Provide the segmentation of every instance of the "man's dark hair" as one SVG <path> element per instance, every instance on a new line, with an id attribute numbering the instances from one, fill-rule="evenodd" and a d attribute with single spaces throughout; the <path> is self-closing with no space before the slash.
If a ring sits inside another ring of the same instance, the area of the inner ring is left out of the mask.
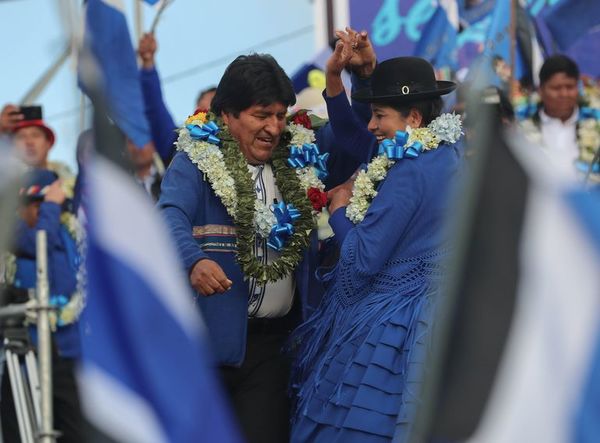
<path id="1" fill-rule="evenodd" d="M 563 73 L 568 77 L 578 80 L 579 78 L 579 69 L 576 63 L 570 58 L 564 55 L 553 55 L 546 59 L 541 68 L 539 74 L 540 85 L 542 85 L 557 73 Z"/>
<path id="2" fill-rule="evenodd" d="M 413 101 L 402 103 L 396 103 L 392 102 L 384 104 L 391 107 L 402 114 L 405 118 L 409 116 L 411 109 L 416 109 L 423 117 L 422 126 L 426 126 L 436 118 L 440 116 L 443 108 L 443 101 L 441 97 L 435 97 L 435 98 L 423 100 Z"/>
<path id="3" fill-rule="evenodd" d="M 209 87 L 200 91 L 197 97 L 196 102 L 197 103 L 202 100 L 202 99 L 205 95 L 209 93 L 216 92 L 217 88 L 214 86 L 210 86 L 212 87 Z"/>
<path id="4" fill-rule="evenodd" d="M 222 112 L 230 113 L 238 118 L 240 112 L 256 104 L 267 106 L 274 103 L 282 103 L 287 107 L 295 104 L 296 99 L 293 87 L 290 79 L 272 56 L 265 54 L 251 54 L 237 57 L 227 68 L 217 87 L 216 92 L 211 104 L 211 111 L 219 116 Z"/>

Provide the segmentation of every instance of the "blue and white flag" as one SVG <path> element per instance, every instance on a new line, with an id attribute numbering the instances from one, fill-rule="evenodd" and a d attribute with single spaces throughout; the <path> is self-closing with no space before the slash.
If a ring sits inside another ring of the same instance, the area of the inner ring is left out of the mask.
<path id="1" fill-rule="evenodd" d="M 581 38 L 588 33 L 591 29 L 600 25 L 600 2 L 596 0 L 561 0 L 552 7 L 543 12 L 542 17 L 556 42 L 562 51 L 566 51 Z"/>
<path id="2" fill-rule="evenodd" d="M 89 46 L 96 63 L 96 69 L 100 72 L 99 79 L 106 100 L 111 118 L 115 123 L 136 146 L 142 147 L 152 140 L 149 125 L 145 117 L 144 104 L 135 52 L 131 40 L 124 12 L 122 0 L 87 0 L 86 12 L 85 44 Z M 79 81 L 82 88 L 86 93 L 90 85 L 85 81 Z"/>
<path id="3" fill-rule="evenodd" d="M 569 174 L 564 174 L 544 158 L 543 148 L 532 144 L 514 130 L 504 136 L 499 130 L 488 134 L 478 147 L 469 189 L 463 193 L 467 216 L 458 223 L 455 237 L 459 239 L 455 284 L 449 297 L 453 302 L 446 312 L 450 319 L 438 361 L 442 365 L 436 368 L 438 392 L 430 409 L 436 411 L 429 433 L 432 441 L 458 441 L 470 443 L 496 443 L 533 442 L 556 443 L 599 440 L 598 409 L 600 402 L 600 276 L 600 194 L 583 189 Z M 476 130 L 486 127 L 481 123 Z"/>
<path id="4" fill-rule="evenodd" d="M 458 61 L 456 55 L 457 36 L 459 28 L 459 8 L 456 0 L 439 0 L 436 11 L 428 22 L 426 23 L 421 32 L 421 36 L 415 47 L 414 55 L 428 60 L 433 64 L 435 68 L 450 68 L 456 71 Z"/>
<path id="5" fill-rule="evenodd" d="M 82 402 L 87 418 L 100 432 L 117 441 L 131 443 L 240 442 L 237 429 L 229 411 L 203 340 L 204 328 L 198 309 L 193 305 L 193 298 L 172 243 L 160 216 L 141 189 L 122 171 L 103 158 L 95 158 L 87 171 L 88 204 L 86 208 L 88 221 L 88 246 L 86 263 L 88 289 L 87 304 L 82 317 L 82 362 L 79 377 Z"/>

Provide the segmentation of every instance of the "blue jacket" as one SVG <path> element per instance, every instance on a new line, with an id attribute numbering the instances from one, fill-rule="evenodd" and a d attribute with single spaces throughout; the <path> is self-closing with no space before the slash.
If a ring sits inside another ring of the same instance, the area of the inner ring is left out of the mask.
<path id="1" fill-rule="evenodd" d="M 240 365 L 244 357 L 246 341 L 248 298 L 248 285 L 235 258 L 236 233 L 233 221 L 203 175 L 189 159 L 186 153 L 176 153 L 162 182 L 161 195 L 158 205 L 165 217 L 180 254 L 184 267 L 189 274 L 196 262 L 205 258 L 210 258 L 219 264 L 233 284 L 232 289 L 226 293 L 205 297 L 196 297 L 208 329 L 214 352 L 219 363 L 229 365 Z M 369 159 L 371 154 L 367 151 L 359 151 L 360 146 L 350 139 L 347 143 L 340 143 L 334 138 L 331 126 L 327 124 L 316 133 L 317 142 L 322 152 L 330 152 L 328 163 L 329 175 L 326 182 L 328 188 L 341 184 L 363 163 Z M 313 275 L 319 263 L 318 244 L 315 231 L 312 233 L 311 246 L 306 252 L 294 275 L 305 318 L 317 307 L 324 289 Z M 330 111 L 338 106 L 351 112 L 333 112 L 337 119 L 330 124 L 344 125 L 343 118 L 349 118 L 352 113 L 345 94 L 327 99 Z"/>
<path id="2" fill-rule="evenodd" d="M 14 286 L 23 289 L 35 288 L 37 279 L 36 268 L 36 235 L 38 230 L 45 230 L 47 234 L 48 268 L 48 276 L 51 296 L 64 296 L 68 298 L 73 294 L 77 285 L 76 275 L 79 258 L 75 242 L 60 222 L 61 207 L 55 203 L 43 202 L 40 207 L 38 221 L 35 227 L 31 228 L 21 220 L 17 221 L 16 232 L 16 245 L 15 249 L 16 261 L 16 270 Z M 73 358 L 80 356 L 80 340 L 78 323 L 57 327 L 54 336 L 60 356 Z"/>

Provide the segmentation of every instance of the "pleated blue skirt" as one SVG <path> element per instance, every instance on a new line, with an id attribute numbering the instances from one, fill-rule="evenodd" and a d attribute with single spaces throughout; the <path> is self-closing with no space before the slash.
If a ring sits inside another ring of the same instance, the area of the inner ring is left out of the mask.
<path id="1" fill-rule="evenodd" d="M 293 371 L 292 382 L 295 404 L 291 441 L 295 443 L 322 442 L 366 443 L 375 442 L 404 441 L 410 434 L 420 396 L 431 332 L 430 325 L 439 285 L 435 283 L 438 267 L 422 258 L 402 262 L 391 285 L 388 272 L 380 285 L 375 277 L 371 290 L 359 300 L 342 293 L 335 283 L 327 293 L 319 310 L 309 321 L 299 327 L 292 337 L 292 347 L 296 353 L 296 363 Z"/>

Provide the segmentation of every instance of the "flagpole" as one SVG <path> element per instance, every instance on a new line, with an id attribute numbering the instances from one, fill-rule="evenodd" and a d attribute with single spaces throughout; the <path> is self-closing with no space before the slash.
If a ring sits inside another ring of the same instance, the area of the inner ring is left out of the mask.
<path id="1" fill-rule="evenodd" d="M 143 17 L 142 2 L 139 0 L 134 0 L 135 14 L 135 24 L 136 40 L 139 41 L 143 34 Z"/>
<path id="2" fill-rule="evenodd" d="M 55 61 L 27 92 L 20 102 L 21 105 L 31 105 L 43 91 L 67 59 L 68 59 L 71 52 L 71 47 L 67 45 L 63 51 Z"/>
<path id="3" fill-rule="evenodd" d="M 510 0 L 510 67 L 510 81 L 508 93 L 510 94 L 509 98 L 512 99 L 516 94 L 514 83 L 515 78 L 516 64 L 516 2 L 519 0 Z"/>

